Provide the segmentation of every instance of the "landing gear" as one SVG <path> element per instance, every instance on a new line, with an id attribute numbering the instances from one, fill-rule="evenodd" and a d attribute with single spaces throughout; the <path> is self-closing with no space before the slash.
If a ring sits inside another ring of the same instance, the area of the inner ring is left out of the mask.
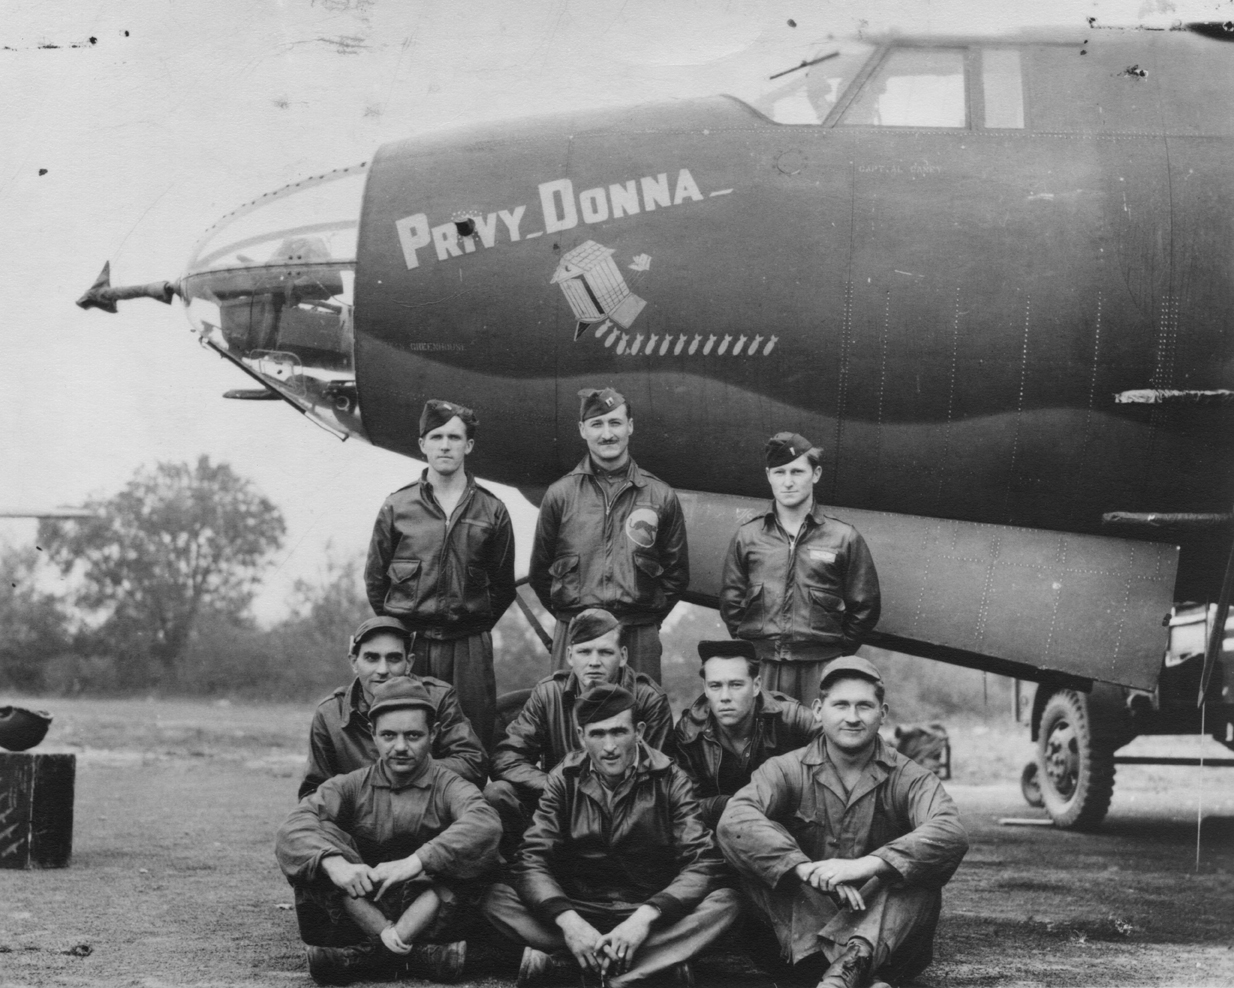
<path id="1" fill-rule="evenodd" d="M 1037 782 L 1045 809 L 1058 828 L 1086 830 L 1096 827 L 1106 815 L 1112 797 L 1115 769 L 1114 752 L 1118 744 L 1098 723 L 1087 696 L 1072 690 L 1061 690 L 1050 696 L 1043 708 L 1038 735 Z M 1025 785 L 1026 769 L 1021 783 L 1027 800 L 1030 796 Z"/>

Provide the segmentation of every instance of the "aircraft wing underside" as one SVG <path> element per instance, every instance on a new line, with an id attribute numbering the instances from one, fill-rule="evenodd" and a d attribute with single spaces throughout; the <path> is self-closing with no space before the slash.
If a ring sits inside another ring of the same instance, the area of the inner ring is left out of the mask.
<path id="1" fill-rule="evenodd" d="M 1142 689 L 1154 688 L 1162 658 L 1162 619 L 1171 609 L 1179 551 L 1175 545 L 845 508 L 823 509 L 856 526 L 869 545 L 878 569 L 883 596 L 883 613 L 871 644 L 1023 679 L 1099 680 Z M 691 542 L 691 601 L 716 607 L 724 558 L 732 532 L 751 509 L 764 509 L 766 502 L 734 496 L 679 491 Z"/>

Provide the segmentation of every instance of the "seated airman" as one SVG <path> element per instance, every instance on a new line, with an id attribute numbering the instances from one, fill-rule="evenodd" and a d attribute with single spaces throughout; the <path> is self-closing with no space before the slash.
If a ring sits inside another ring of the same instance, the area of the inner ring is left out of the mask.
<path id="1" fill-rule="evenodd" d="M 950 879 L 968 848 L 957 808 L 935 776 L 885 745 L 877 732 L 887 711 L 883 682 L 876 667 L 861 656 L 838 658 L 825 668 L 815 709 L 823 734 L 803 749 L 768 760 L 753 773 L 752 781 L 729 800 L 716 832 L 723 854 L 737 870 L 756 911 L 774 928 L 784 960 L 796 964 L 820 954 L 827 964 L 818 988 L 864 988 L 874 975 L 895 985 L 920 973 L 932 960 L 933 938 L 941 907 L 941 887 Z"/>
<path id="2" fill-rule="evenodd" d="M 674 748 L 679 766 L 691 777 L 708 826 L 713 829 L 730 797 L 750 781 L 752 772 L 770 758 L 807 745 L 820 730 L 812 711 L 787 695 L 762 689 L 758 660 L 753 643 L 739 639 L 723 641 L 700 641 L 698 645 L 704 693 L 679 716 L 674 733 Z"/>
<path id="3" fill-rule="evenodd" d="M 377 758 L 368 712 L 374 688 L 387 681 L 408 676 L 423 685 L 433 703 L 437 727 L 432 754 L 437 762 L 477 786 L 483 785 L 488 769 L 488 758 L 474 729 L 463 713 L 454 687 L 436 678 L 412 676 L 409 654 L 410 632 L 398 618 L 380 615 L 362 622 L 350 641 L 348 661 L 354 677 L 351 683 L 335 690 L 317 706 L 310 729 L 308 766 L 298 792 L 300 799 L 316 790 L 327 778 L 371 765 Z"/>
<path id="4" fill-rule="evenodd" d="M 739 906 L 737 891 L 726 886 L 726 869 L 693 796 L 690 780 L 666 755 L 642 743 L 646 724 L 636 720 L 636 697 L 618 684 L 604 683 L 585 692 L 574 704 L 580 750 L 571 752 L 549 774 L 533 820 L 510 872 L 511 885 L 495 884 L 484 901 L 484 914 L 499 932 L 524 948 L 518 983 L 523 987 L 553 975 L 571 974 L 576 984 L 582 968 L 615 988 L 684 964 L 724 933 L 737 917 Z"/>
<path id="5" fill-rule="evenodd" d="M 406 973 L 443 981 L 455 981 L 462 971 L 466 947 L 463 922 L 486 889 L 482 881 L 499 863 L 500 820 L 475 787 L 434 760 L 430 752 L 437 732 L 434 704 L 421 683 L 403 676 L 376 687 L 368 710 L 379 758 L 372 766 L 326 780 L 294 810 L 276 836 L 276 854 L 281 868 L 295 889 L 331 918 L 331 946 L 307 945 L 309 973 L 320 984 L 342 984 L 364 977 Z"/>
<path id="6" fill-rule="evenodd" d="M 627 627 L 606 610 L 594 608 L 582 611 L 572 619 L 565 636 L 569 669 L 556 672 L 538 682 L 517 718 L 509 725 L 505 736 L 495 747 L 492 762 L 493 781 L 484 789 L 485 798 L 500 812 L 506 836 L 502 849 L 507 859 L 512 858 L 546 785 L 549 771 L 580 744 L 572 712 L 576 698 L 589 688 L 606 682 L 620 685 L 635 697 L 635 720 L 645 725 L 643 740 L 651 748 L 664 749 L 671 735 L 673 713 L 663 689 L 648 676 L 628 668 Z"/>

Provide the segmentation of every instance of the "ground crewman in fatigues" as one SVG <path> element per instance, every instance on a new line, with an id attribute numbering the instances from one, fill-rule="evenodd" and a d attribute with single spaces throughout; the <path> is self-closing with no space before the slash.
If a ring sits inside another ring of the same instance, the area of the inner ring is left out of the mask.
<path id="1" fill-rule="evenodd" d="M 642 738 L 650 748 L 661 749 L 669 743 L 672 727 L 671 707 L 663 690 L 647 676 L 629 669 L 624 637 L 630 630 L 607 611 L 589 608 L 572 618 L 566 633 L 568 670 L 559 671 L 540 681 L 494 751 L 491 781 L 483 794 L 500 813 L 506 834 L 502 853 L 511 858 L 547 784 L 549 771 L 580 744 L 573 713 L 576 699 L 586 690 L 606 682 L 620 685 L 635 697 L 635 718 L 644 725 Z"/>
<path id="2" fill-rule="evenodd" d="M 774 498 L 769 508 L 751 515 L 739 526 L 731 542 L 723 570 L 719 612 L 733 637 L 752 641 L 761 663 L 761 679 L 765 689 L 780 691 L 807 705 L 813 703 L 824 665 L 834 657 L 855 652 L 864 637 L 876 624 L 880 613 L 880 593 L 877 572 L 865 542 L 853 526 L 824 514 L 814 499 L 814 485 L 821 478 L 820 451 L 801 435 L 783 432 L 771 437 L 764 449 L 766 472 Z"/>
<path id="3" fill-rule="evenodd" d="M 276 852 L 281 869 L 293 885 L 333 919 L 335 946 L 308 945 L 309 972 L 318 983 L 333 984 L 403 973 L 452 982 L 461 975 L 466 946 L 462 934 L 485 887 L 479 882 L 499 865 L 500 820 L 475 787 L 435 762 L 430 753 L 435 729 L 433 703 L 420 683 L 404 677 L 377 686 L 370 712 L 380 757 L 373 766 L 327 780 L 315 793 L 301 801 L 277 835 Z"/>
<path id="4" fill-rule="evenodd" d="M 355 678 L 348 685 L 337 689 L 318 704 L 310 728 L 308 765 L 298 792 L 299 799 L 314 792 L 326 779 L 369 766 L 377 760 L 378 750 L 373 738 L 369 710 L 374 690 L 385 682 L 410 676 L 409 647 L 410 633 L 397 618 L 373 616 L 360 624 L 350 641 L 349 663 Z M 439 679 L 410 675 L 411 679 L 421 682 L 434 706 L 435 732 L 432 752 L 436 762 L 476 785 L 483 785 L 488 771 L 488 756 L 460 706 L 455 689 Z"/>
<path id="5" fill-rule="evenodd" d="M 703 695 L 682 712 L 674 730 L 674 754 L 679 765 L 691 777 L 708 826 L 714 828 L 730 797 L 749 782 L 753 771 L 771 757 L 808 745 L 820 729 L 812 711 L 786 695 L 761 689 L 758 663 L 752 643 L 742 640 L 726 641 L 699 641 L 697 648 L 702 663 Z"/>
<path id="6" fill-rule="evenodd" d="M 645 726 L 635 720 L 636 697 L 620 686 L 608 683 L 590 689 L 576 701 L 574 713 L 582 751 L 571 752 L 551 773 L 507 885 L 494 885 L 484 903 L 484 915 L 507 938 L 525 946 L 518 984 L 527 986 L 543 976 L 569 973 L 578 984 L 581 969 L 599 975 L 602 982 L 617 988 L 684 963 L 722 935 L 738 916 L 738 894 L 726 885 L 723 863 L 692 794 L 690 780 L 666 755 L 640 742 Z"/>
<path id="7" fill-rule="evenodd" d="M 895 985 L 912 978 L 931 963 L 934 933 L 941 908 L 941 887 L 949 880 L 967 850 L 967 837 L 955 805 L 934 775 L 886 746 L 877 733 L 887 711 L 881 675 L 868 660 L 856 656 L 836 659 L 827 670 L 814 708 L 824 733 L 805 748 L 769 760 L 753 773 L 752 781 L 729 800 L 716 831 L 723 854 L 741 875 L 744 888 L 759 914 L 774 929 L 784 960 L 796 964 L 813 957 L 827 967 L 818 988 L 865 988 L 872 975 Z"/>
<path id="8" fill-rule="evenodd" d="M 566 666 L 565 634 L 570 618 L 587 607 L 607 609 L 626 625 L 630 667 L 660 682 L 662 646 L 658 626 L 676 604 L 690 581 L 685 523 L 673 488 L 638 467 L 627 450 L 634 422 L 627 399 L 611 388 L 580 390 L 580 435 L 588 445 L 588 454 L 575 469 L 549 487 L 542 502 L 530 562 L 529 583 L 557 622 L 553 645 L 554 669 Z"/>
<path id="9" fill-rule="evenodd" d="M 365 572 L 368 599 L 376 614 L 400 617 L 415 634 L 413 665 L 415 673 L 437 677 L 455 686 L 464 712 L 488 751 L 497 709 L 491 629 L 515 598 L 513 529 L 502 500 L 478 485 L 465 469 L 465 457 L 473 449 L 477 420 L 474 411 L 455 403 L 433 399 L 425 403 L 419 423 L 419 444 L 428 464 L 420 479 L 388 496 L 375 521 Z"/>

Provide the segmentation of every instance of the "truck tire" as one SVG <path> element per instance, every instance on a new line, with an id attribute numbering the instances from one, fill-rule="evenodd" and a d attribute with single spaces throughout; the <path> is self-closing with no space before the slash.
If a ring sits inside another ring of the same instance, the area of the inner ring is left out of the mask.
<path id="1" fill-rule="evenodd" d="M 1038 763 L 1034 760 L 1025 764 L 1020 777 L 1020 786 L 1023 797 L 1028 805 L 1034 808 L 1044 808 L 1044 803 L 1040 781 L 1040 775 Z"/>
<path id="2" fill-rule="evenodd" d="M 1094 721 L 1086 695 L 1070 690 L 1061 690 L 1050 696 L 1043 709 L 1038 736 L 1038 778 L 1045 808 L 1057 828 L 1083 830 L 1095 828 L 1105 817 L 1112 797 L 1115 771 L 1114 752 L 1118 744 Z"/>

